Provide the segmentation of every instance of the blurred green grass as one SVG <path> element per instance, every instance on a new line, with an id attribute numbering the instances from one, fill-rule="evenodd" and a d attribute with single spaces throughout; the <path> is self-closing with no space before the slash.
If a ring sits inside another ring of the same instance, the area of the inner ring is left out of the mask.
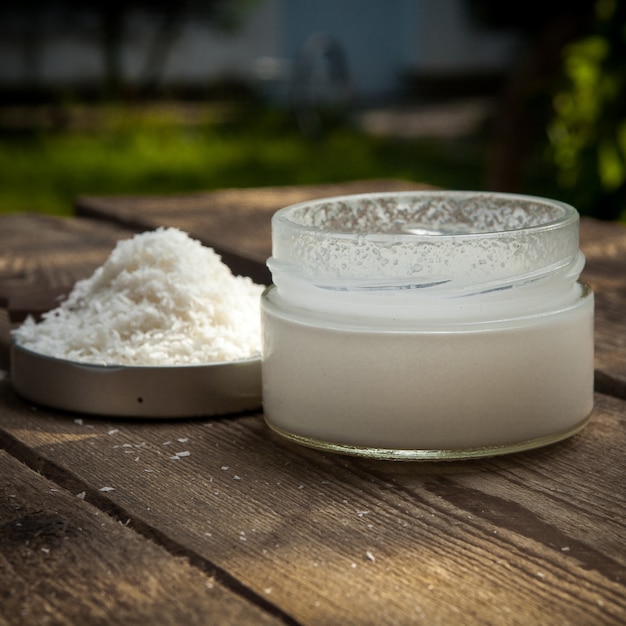
<path id="1" fill-rule="evenodd" d="M 174 194 L 223 188 L 297 184 L 311 184 L 375 178 L 395 178 L 457 189 L 480 189 L 483 182 L 483 143 L 479 135 L 445 140 L 425 138 L 401 139 L 370 136 L 349 123 L 329 127 L 321 137 L 309 138 L 303 136 L 288 111 L 257 106 L 233 107 L 169 105 L 143 106 L 106 105 L 95 107 L 67 106 L 59 110 L 30 111 L 30 117 L 3 123 L 0 128 L 0 213 L 27 212 L 67 215 L 72 213 L 76 195 L 129 195 Z"/>

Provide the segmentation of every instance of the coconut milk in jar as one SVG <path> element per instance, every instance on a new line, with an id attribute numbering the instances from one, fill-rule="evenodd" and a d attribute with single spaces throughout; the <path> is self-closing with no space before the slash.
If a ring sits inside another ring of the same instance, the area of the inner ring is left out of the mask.
<path id="1" fill-rule="evenodd" d="M 558 201 L 512 194 L 425 191 L 355 195 L 301 203 L 278 211 L 272 218 L 272 257 L 267 261 L 274 280 L 262 298 L 263 340 L 263 397 L 265 418 L 271 429 L 292 440 L 315 448 L 385 459 L 458 459 L 495 455 L 542 446 L 569 437 L 585 426 L 593 405 L 593 293 L 577 279 L 585 263 L 578 241 L 579 217 L 575 209 Z"/>

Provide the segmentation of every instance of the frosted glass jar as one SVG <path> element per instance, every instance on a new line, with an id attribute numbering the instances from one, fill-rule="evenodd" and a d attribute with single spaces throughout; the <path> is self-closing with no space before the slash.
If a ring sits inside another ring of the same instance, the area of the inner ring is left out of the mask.
<path id="1" fill-rule="evenodd" d="M 452 459 L 488 456 L 533 448 L 561 440 L 582 429 L 593 407 L 593 293 L 578 280 L 585 261 L 579 247 L 579 213 L 559 201 L 511 194 L 426 191 L 356 195 L 305 202 L 279 210 L 272 218 L 272 257 L 267 261 L 275 283 L 263 294 L 263 400 L 266 423 L 288 439 L 316 448 L 385 459 Z"/>

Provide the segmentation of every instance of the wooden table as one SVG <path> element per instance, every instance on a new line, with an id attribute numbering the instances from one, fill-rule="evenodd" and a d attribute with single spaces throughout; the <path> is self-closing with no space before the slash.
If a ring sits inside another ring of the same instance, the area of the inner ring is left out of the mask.
<path id="1" fill-rule="evenodd" d="M 0 217 L 0 366 L 5 372 L 0 384 L 0 624 L 501 624 L 626 624 L 626 227 L 583 219 L 580 242 L 588 260 L 584 276 L 596 292 L 596 408 L 586 430 L 562 443 L 531 452 L 471 462 L 431 463 L 377 462 L 327 454 L 292 445 L 271 434 L 258 413 L 218 419 L 143 421 L 101 419 L 35 407 L 15 395 L 9 379 L 8 332 L 27 313 L 43 310 L 104 261 L 117 240 L 158 225 L 176 225 L 222 252 L 233 267 L 266 281 L 264 262 L 270 251 L 269 216 L 281 206 L 306 198 L 352 192 L 411 187 L 391 180 L 346 185 L 225 191 L 173 198 L 81 198 L 77 203 L 77 217 L 62 220 L 32 214 Z"/>

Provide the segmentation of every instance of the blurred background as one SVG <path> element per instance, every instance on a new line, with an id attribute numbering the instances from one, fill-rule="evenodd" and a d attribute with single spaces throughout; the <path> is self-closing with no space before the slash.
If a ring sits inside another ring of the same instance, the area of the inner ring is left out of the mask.
<path id="1" fill-rule="evenodd" d="M 581 213 L 603 219 L 626 219 L 626 3 L 616 0 L 551 0 L 504 3 L 498 0 L 193 0 L 164 1 L 120 0 L 6 0 L 0 9 L 0 212 L 28 211 L 70 215 L 75 195 L 173 194 L 222 188 L 333 182 L 372 178 L 396 178 L 456 189 L 499 190 L 548 196 L 572 203 Z"/>

